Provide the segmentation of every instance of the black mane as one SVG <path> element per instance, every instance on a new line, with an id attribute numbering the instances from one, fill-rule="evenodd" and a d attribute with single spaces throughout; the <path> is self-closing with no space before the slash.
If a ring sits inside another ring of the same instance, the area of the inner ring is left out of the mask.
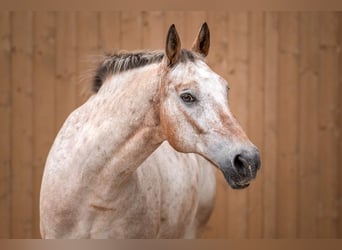
<path id="1" fill-rule="evenodd" d="M 97 94 L 103 83 L 108 76 L 148 65 L 155 63 L 160 63 L 163 59 L 165 55 L 164 51 L 142 51 L 140 52 L 122 52 L 115 54 L 109 54 L 105 55 L 103 60 L 99 64 L 96 70 L 93 78 L 92 87 L 92 91 Z M 199 56 L 192 52 L 184 49 L 181 51 L 181 55 L 180 62 L 189 61 L 193 61 L 197 58 L 199 58 Z"/>

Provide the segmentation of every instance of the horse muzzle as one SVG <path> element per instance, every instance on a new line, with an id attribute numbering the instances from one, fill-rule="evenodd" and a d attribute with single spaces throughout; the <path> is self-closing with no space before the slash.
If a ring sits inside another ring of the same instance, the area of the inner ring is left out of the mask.
<path id="1" fill-rule="evenodd" d="M 260 157 L 259 152 L 256 147 L 251 150 L 244 150 L 234 155 L 227 160 L 225 164 L 220 164 L 220 168 L 223 173 L 226 180 L 230 186 L 234 189 L 241 189 L 245 188 L 249 186 L 250 182 L 256 178 L 257 172 L 260 168 L 261 164 L 260 163 Z"/>

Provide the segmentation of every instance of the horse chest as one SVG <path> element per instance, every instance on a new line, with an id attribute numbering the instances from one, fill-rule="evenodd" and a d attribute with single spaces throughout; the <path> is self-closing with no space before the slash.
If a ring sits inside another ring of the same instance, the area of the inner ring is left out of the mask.
<path id="1" fill-rule="evenodd" d="M 116 200 L 112 202 L 110 206 L 113 209 L 108 209 L 99 202 L 93 202 L 88 217 L 93 217 L 91 224 L 91 237 L 96 238 L 108 237 L 115 238 L 154 238 L 158 237 L 169 238 L 182 237 L 194 217 L 197 199 L 195 184 L 195 179 L 185 175 L 181 178 L 189 178 L 188 184 L 179 185 L 180 180 L 170 179 L 173 175 L 169 173 L 161 173 L 160 170 L 165 171 L 164 167 L 143 165 L 136 172 L 122 187 L 122 192 L 118 195 Z M 180 174 L 178 170 L 178 179 Z"/>

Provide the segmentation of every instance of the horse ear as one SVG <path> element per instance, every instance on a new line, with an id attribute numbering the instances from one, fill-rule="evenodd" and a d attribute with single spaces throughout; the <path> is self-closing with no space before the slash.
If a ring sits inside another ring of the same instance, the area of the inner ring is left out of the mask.
<path id="1" fill-rule="evenodd" d="M 192 50 L 198 53 L 199 53 L 205 57 L 208 55 L 210 44 L 210 35 L 209 28 L 206 22 L 202 25 L 197 37 L 194 42 L 192 48 Z"/>
<path id="2" fill-rule="evenodd" d="M 174 24 L 172 24 L 169 29 L 168 32 L 166 40 L 166 47 L 165 49 L 168 60 L 168 66 L 173 66 L 179 60 L 181 48 L 181 44 L 180 39 L 177 32 Z"/>

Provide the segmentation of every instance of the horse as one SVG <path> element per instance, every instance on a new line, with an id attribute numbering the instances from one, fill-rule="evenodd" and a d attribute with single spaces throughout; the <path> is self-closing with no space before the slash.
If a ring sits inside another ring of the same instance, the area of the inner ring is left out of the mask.
<path id="1" fill-rule="evenodd" d="M 181 42 L 175 25 L 171 25 L 167 33 L 164 50 L 123 52 L 105 55 L 94 71 L 92 86 L 93 93 L 86 102 L 71 113 L 56 136 L 47 158 L 42 179 L 40 198 L 40 229 L 42 238 L 192 238 L 199 237 L 212 212 L 216 190 L 214 167 L 220 169 L 228 184 L 234 189 L 246 188 L 255 177 L 260 167 L 260 159 L 258 149 L 250 140 L 230 111 L 228 103 L 228 83 L 208 66 L 205 61 L 210 45 L 210 35 L 208 25 L 204 22 L 190 50 L 181 48 Z"/>

